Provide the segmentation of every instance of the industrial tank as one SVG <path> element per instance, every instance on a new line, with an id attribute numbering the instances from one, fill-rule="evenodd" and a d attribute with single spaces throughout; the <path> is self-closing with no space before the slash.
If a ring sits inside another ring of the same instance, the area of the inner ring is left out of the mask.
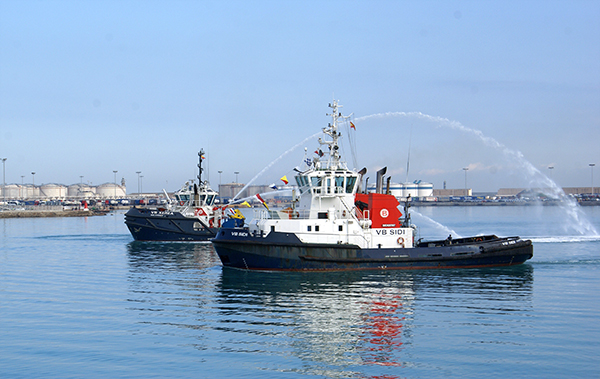
<path id="1" fill-rule="evenodd" d="M 44 197 L 56 199 L 62 199 L 66 197 L 67 193 L 67 187 L 63 185 L 51 183 L 49 184 L 45 184 L 40 186 L 40 196 Z"/>
<path id="2" fill-rule="evenodd" d="M 96 187 L 96 192 L 99 196 L 107 198 L 118 198 L 126 196 L 126 186 L 116 185 L 113 183 L 105 183 Z"/>

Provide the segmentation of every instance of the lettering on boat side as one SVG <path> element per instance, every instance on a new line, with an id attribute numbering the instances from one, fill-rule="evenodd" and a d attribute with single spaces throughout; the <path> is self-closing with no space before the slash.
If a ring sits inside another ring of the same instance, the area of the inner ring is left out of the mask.
<path id="1" fill-rule="evenodd" d="M 233 231 L 231 233 L 232 236 L 243 237 L 248 237 L 248 233 L 247 232 L 243 232 Z"/>
<path id="2" fill-rule="evenodd" d="M 406 233 L 407 232 L 403 229 L 399 228 L 395 229 L 376 229 L 375 231 L 377 235 L 388 235 L 392 236 L 405 235 Z"/>

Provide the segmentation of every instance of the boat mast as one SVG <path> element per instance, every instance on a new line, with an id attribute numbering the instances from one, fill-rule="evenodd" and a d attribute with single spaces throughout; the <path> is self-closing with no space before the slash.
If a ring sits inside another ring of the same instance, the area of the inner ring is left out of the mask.
<path id="1" fill-rule="evenodd" d="M 198 153 L 199 158 L 198 169 L 198 174 L 197 176 L 199 185 L 202 185 L 202 181 L 201 178 L 203 170 L 202 166 L 202 162 L 204 154 L 205 154 L 203 149 L 201 149 Z"/>
<path id="2" fill-rule="evenodd" d="M 342 107 L 341 105 L 338 105 L 337 100 L 332 101 L 334 102 L 327 105 L 332 109 L 332 113 L 327 115 L 332 117 L 332 123 L 328 124 L 328 126 L 322 129 L 324 134 L 328 135 L 333 140 L 329 141 L 325 141 L 321 138 L 318 140 L 321 145 L 328 145 L 329 153 L 329 160 L 328 164 L 326 168 L 335 170 L 336 169 L 341 168 L 340 159 L 338 140 L 341 134 L 338 130 L 338 120 L 344 117 L 338 109 Z"/>

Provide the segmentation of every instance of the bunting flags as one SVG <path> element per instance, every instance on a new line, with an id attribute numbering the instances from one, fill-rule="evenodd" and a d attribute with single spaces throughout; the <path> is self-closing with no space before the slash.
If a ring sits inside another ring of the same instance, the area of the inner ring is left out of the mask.
<path id="1" fill-rule="evenodd" d="M 278 187 L 274 184 L 276 183 L 272 183 L 269 187 L 273 189 L 274 190 L 278 190 Z"/>
<path id="2" fill-rule="evenodd" d="M 252 207 L 251 206 L 247 201 L 244 201 L 244 202 L 240 204 L 248 207 Z"/>
<path id="3" fill-rule="evenodd" d="M 351 122 L 350 123 L 350 127 L 355 130 L 356 130 L 356 129 L 355 125 Z"/>
<path id="4" fill-rule="evenodd" d="M 323 157 L 324 153 L 323 154 L 322 150 L 318 149 L 317 151 L 316 149 L 314 153 L 318 155 L 319 157 Z"/>
<path id="5" fill-rule="evenodd" d="M 287 185 L 289 182 L 286 175 L 285 175 L 279 179 L 282 180 L 284 183 L 285 184 Z"/>
<path id="6" fill-rule="evenodd" d="M 243 219 L 245 218 L 239 210 L 239 209 L 230 208 L 229 211 L 230 215 L 228 216 L 231 218 L 239 219 Z"/>
<path id="7" fill-rule="evenodd" d="M 269 209 L 269 208 L 265 201 L 264 201 L 260 195 L 261 194 L 256 194 L 255 196 L 267 209 L 268 211 Z"/>

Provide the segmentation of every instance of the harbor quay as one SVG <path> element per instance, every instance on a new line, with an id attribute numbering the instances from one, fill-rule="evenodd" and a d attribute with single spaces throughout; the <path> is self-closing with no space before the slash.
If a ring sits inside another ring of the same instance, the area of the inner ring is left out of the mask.
<path id="1" fill-rule="evenodd" d="M 168 204 L 172 197 L 172 192 L 127 193 L 125 185 L 108 183 L 95 187 L 79 184 L 68 186 L 54 184 L 37 186 L 27 185 L 23 186 L 12 184 L 3 186 L 0 201 L 0 218 L 19 217 L 63 217 L 101 215 L 113 210 L 135 207 L 150 207 Z M 475 193 L 470 189 L 434 189 L 430 186 L 424 188 L 412 185 L 413 191 L 408 190 L 409 186 L 396 186 L 387 189 L 402 202 L 406 201 L 410 194 L 410 200 L 413 206 L 523 206 L 540 205 L 549 206 L 558 204 L 564 199 L 554 198 L 547 194 L 556 192 L 546 189 L 503 188 L 494 193 Z M 285 208 L 291 204 L 291 195 L 295 186 L 285 186 L 276 191 L 266 185 L 249 186 L 244 192 L 235 197 L 244 186 L 242 183 L 219 184 L 220 198 L 216 201 L 222 205 L 229 204 L 235 199 L 245 198 L 254 206 L 262 206 L 253 196 L 257 193 L 265 194 L 264 199 L 269 206 Z M 582 206 L 600 206 L 600 196 L 598 188 L 586 187 L 563 187 L 562 191 L 568 199 L 575 201 Z"/>

